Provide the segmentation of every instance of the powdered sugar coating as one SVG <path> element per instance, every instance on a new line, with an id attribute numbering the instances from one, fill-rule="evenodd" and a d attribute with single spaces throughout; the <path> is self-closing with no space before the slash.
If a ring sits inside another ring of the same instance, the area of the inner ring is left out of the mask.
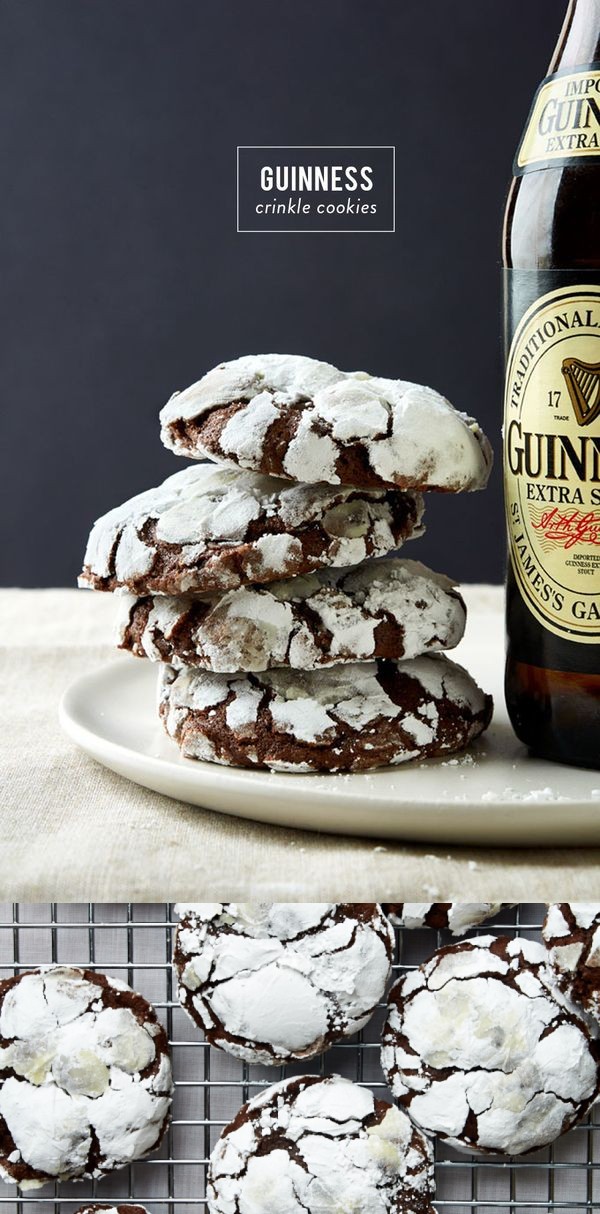
<path id="1" fill-rule="evenodd" d="M 600 1018 L 600 904 L 582 903 L 549 904 L 543 928 L 543 937 L 549 949 L 549 957 L 562 987 L 595 1018 Z"/>
<path id="2" fill-rule="evenodd" d="M 359 1031 L 367 1024 L 384 993 L 390 973 L 394 940 L 392 931 L 380 907 L 375 904 L 224 904 L 182 904 L 175 907 L 182 920 L 177 930 L 174 961 L 179 980 L 179 1000 L 210 1042 L 247 1062 L 274 1064 L 313 1057 L 336 1041 Z"/>
<path id="3" fill-rule="evenodd" d="M 350 1210 L 354 1214 L 427 1214 L 434 1188 L 432 1146 L 400 1110 L 375 1098 L 371 1092 L 337 1076 L 290 1078 L 269 1088 L 249 1102 L 225 1130 L 211 1156 L 207 1187 L 208 1209 L 213 1214 L 337 1214 Z"/>
<path id="4" fill-rule="evenodd" d="M 176 668 L 190 665 L 222 673 L 259 671 L 285 666 L 305 670 L 374 658 L 412 658 L 428 651 L 452 649 L 463 637 L 466 616 L 464 605 L 450 580 L 418 563 L 388 558 L 367 563 L 350 570 L 324 570 L 264 587 L 242 587 L 210 600 L 190 597 L 153 596 L 123 600 L 118 629 L 120 646 L 155 661 L 166 661 Z"/>
<path id="5" fill-rule="evenodd" d="M 219 365 L 182 393 L 175 394 L 161 411 L 161 436 L 165 445 L 177 453 L 198 458 L 205 456 L 300 481 L 374 485 L 454 491 L 484 488 L 493 462 L 490 445 L 475 421 L 456 411 L 442 395 L 425 386 L 372 376 L 362 372 L 345 373 L 328 364 L 301 356 L 268 354 L 247 356 Z"/>
<path id="6" fill-rule="evenodd" d="M 182 470 L 160 485 L 129 500 L 97 521 L 89 538 L 79 585 L 102 590 L 126 589 L 137 594 L 223 591 L 246 583 L 270 581 L 330 565 L 345 566 L 358 563 L 368 556 L 382 556 L 410 537 L 420 535 L 423 504 L 419 495 L 376 490 L 335 489 L 326 485 L 292 485 L 280 479 L 202 463 Z"/>
<path id="7" fill-rule="evenodd" d="M 504 908 L 512 904 L 489 903 L 432 903 L 427 904 L 407 903 L 384 903 L 384 908 L 393 925 L 410 930 L 432 927 L 436 930 L 448 930 L 455 936 L 460 936 L 496 915 Z"/>
<path id="8" fill-rule="evenodd" d="M 599 1092 L 599 1048 L 586 1023 L 556 987 L 543 945 L 528 940 L 481 936 L 440 949 L 428 962 L 399 981 L 390 991 L 390 1006 L 383 1036 L 382 1066 L 395 1096 L 425 1133 L 437 1133 L 457 1148 L 515 1156 L 545 1146 L 566 1131 L 586 1113 Z"/>
<path id="9" fill-rule="evenodd" d="M 123 983 L 89 971 L 53 965 L 0 983 L 0 1115 L 5 1126 L 0 1171 L 2 1178 L 32 1189 L 52 1180 L 97 1177 L 143 1156 L 159 1146 L 169 1113 L 172 1085 L 166 1035 L 150 1005 Z"/>
<path id="10" fill-rule="evenodd" d="M 379 662 L 334 666 L 326 670 L 302 672 L 286 669 L 243 675 L 221 675 L 188 668 L 178 671 L 165 665 L 159 675 L 159 708 L 167 732 L 178 742 L 185 756 L 235 765 L 267 767 L 274 770 L 321 771 L 368 770 L 382 765 L 461 750 L 487 727 L 493 705 L 463 668 L 441 655 L 428 655 L 407 662 Z"/>

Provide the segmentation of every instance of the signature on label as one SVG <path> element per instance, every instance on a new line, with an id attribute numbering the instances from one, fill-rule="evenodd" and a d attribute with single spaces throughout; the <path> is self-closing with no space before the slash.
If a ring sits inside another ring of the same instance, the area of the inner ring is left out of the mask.
<path id="1" fill-rule="evenodd" d="M 592 511 L 586 512 L 577 509 L 573 510 L 562 511 L 556 507 L 543 513 L 538 523 L 532 521 L 533 526 L 537 531 L 542 531 L 546 540 L 568 550 L 579 544 L 586 544 L 600 547 L 600 513 Z"/>

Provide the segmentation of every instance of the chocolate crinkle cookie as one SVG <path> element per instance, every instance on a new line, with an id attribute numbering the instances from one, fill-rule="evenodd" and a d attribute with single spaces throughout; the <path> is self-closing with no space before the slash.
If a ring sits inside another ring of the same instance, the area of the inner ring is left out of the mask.
<path id="1" fill-rule="evenodd" d="M 395 984 L 390 993 L 390 1006 L 383 1035 L 382 1066 L 395 1097 L 425 1132 L 439 1135 L 455 1147 L 475 1152 L 518 1155 L 541 1148 L 567 1131 L 585 1115 L 599 1094 L 599 1045 L 583 1018 L 557 987 L 543 945 L 525 939 L 481 936 L 440 949 L 426 963 Z"/>
<path id="2" fill-rule="evenodd" d="M 115 1205 L 113 1204 L 93 1203 L 79 1207 L 74 1214 L 98 1214 L 98 1212 L 106 1212 L 106 1214 L 148 1214 L 146 1207 L 131 1203 Z"/>
<path id="3" fill-rule="evenodd" d="M 577 903 L 549 904 L 543 928 L 543 937 L 549 950 L 549 957 L 561 985 L 584 1009 L 595 1017 L 600 1019 L 600 904 Z"/>
<path id="4" fill-rule="evenodd" d="M 0 983 L 0 1176 L 25 1188 L 36 1188 L 50 1181 L 96 1178 L 141 1158 L 158 1147 L 166 1128 L 171 1103 L 172 1083 L 167 1037 L 150 1004 L 120 981 L 87 970 L 55 966 L 28 972 Z"/>
<path id="5" fill-rule="evenodd" d="M 216 598 L 158 596 L 124 597 L 118 629 L 120 647 L 152 660 L 166 662 L 175 667 L 194 666 L 215 672 L 252 672 L 287 666 L 301 670 L 371 659 L 413 658 L 426 652 L 451 649 L 462 639 L 466 618 L 465 604 L 449 579 L 416 562 L 391 557 L 343 570 L 328 569 L 267 586 L 241 587 Z"/>
<path id="6" fill-rule="evenodd" d="M 433 389 L 403 381 L 375 377 L 362 372 L 346 373 L 328 364 L 297 355 L 250 355 L 216 366 L 198 382 L 172 397 L 161 412 L 161 435 L 165 445 L 180 455 L 235 463 L 242 467 L 303 482 L 324 482 L 362 487 L 393 486 L 399 488 L 457 492 L 484 488 L 493 462 L 490 444 L 476 422 L 454 408 Z"/>
<path id="7" fill-rule="evenodd" d="M 305 1059 L 322 1052 L 338 1040 L 362 1030 L 384 994 L 391 967 L 394 935 L 380 907 L 375 904 L 252 904 L 181 904 L 175 908 L 181 919 L 176 936 L 174 963 L 179 981 L 179 1001 L 211 1043 L 250 1063 L 281 1064 L 293 1059 Z"/>
<path id="8" fill-rule="evenodd" d="M 491 719 L 492 703 L 463 668 L 442 655 L 430 654 L 407 662 L 378 662 L 341 665 L 314 672 L 283 670 L 243 675 L 218 675 L 188 668 L 178 671 L 167 665 L 160 670 L 159 710 L 167 733 L 177 741 L 184 756 L 232 765 L 286 771 L 364 771 L 417 758 L 428 758 L 460 751 L 483 732 Z"/>
<path id="9" fill-rule="evenodd" d="M 306 573 L 325 566 L 350 566 L 368 557 L 384 555 L 422 533 L 423 502 L 420 494 L 381 489 L 364 490 L 326 485 L 293 485 L 281 479 L 200 463 L 176 473 L 155 489 L 148 490 L 109 512 L 95 523 L 88 542 L 79 586 L 108 591 L 124 589 L 136 594 L 167 594 L 220 592 L 248 583 L 262 583 Z"/>
<path id="10" fill-rule="evenodd" d="M 207 1195 L 209 1214 L 231 1214 L 236 1211 L 250 1211 L 254 1214 L 339 1214 L 340 1210 L 361 1214 L 433 1214 L 430 1204 L 434 1189 L 432 1148 L 430 1144 L 402 1111 L 373 1096 L 372 1092 L 337 1076 L 290 1078 L 269 1088 L 243 1106 L 235 1119 L 226 1127 L 211 1156 L 208 1173 Z"/>
<path id="11" fill-rule="evenodd" d="M 496 915 L 511 904 L 493 903 L 437 903 L 433 904 L 385 903 L 384 909 L 393 925 L 409 930 L 429 927 L 435 930 L 449 930 L 451 934 L 458 937 Z"/>

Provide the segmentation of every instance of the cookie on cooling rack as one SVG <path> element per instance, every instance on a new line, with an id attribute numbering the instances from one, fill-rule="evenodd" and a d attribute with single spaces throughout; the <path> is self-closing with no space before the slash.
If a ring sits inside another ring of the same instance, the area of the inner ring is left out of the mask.
<path id="1" fill-rule="evenodd" d="M 337 1041 L 364 1028 L 383 996 L 390 973 L 394 942 L 393 932 L 378 904 L 265 903 L 261 904 L 208 904 L 181 904 L 176 909 L 182 920 L 177 929 L 174 956 L 181 1004 L 211 1043 L 248 1062 L 272 1064 L 313 1057 Z"/>
<path id="2" fill-rule="evenodd" d="M 515 1156 L 543 1147 L 567 1131 L 587 1113 L 600 1091 L 600 1047 L 583 1018 L 559 991 L 547 962 L 544 946 L 525 939 L 481 936 L 440 949 L 426 963 L 397 982 L 390 992 L 388 1015 L 383 1034 L 382 1067 L 395 1097 L 425 1133 L 437 1134 L 458 1149 Z"/>
<path id="3" fill-rule="evenodd" d="M 477 423 L 455 409 L 433 389 L 402 381 L 374 377 L 364 373 L 345 373 L 328 364 L 301 356 L 269 354 L 243 357 L 216 367 L 186 390 L 173 396 L 161 412 L 161 436 L 166 446 L 181 455 L 233 463 L 250 469 L 303 482 L 323 482 L 369 487 L 392 486 L 403 489 L 458 491 L 484 488 L 492 465 L 491 447 Z"/>
<path id="4" fill-rule="evenodd" d="M 117 1205 L 98 1203 L 94 1203 L 81 1206 L 74 1214 L 98 1214 L 101 1210 L 107 1214 L 148 1214 L 146 1207 L 130 1203 Z"/>
<path id="5" fill-rule="evenodd" d="M 224 1131 L 212 1154 L 208 1172 L 207 1197 L 210 1214 L 231 1214 L 232 1210 L 250 1211 L 254 1214 L 333 1214 L 350 1210 L 358 1214 L 430 1214 L 434 1187 L 432 1146 L 401 1110 L 375 1098 L 372 1092 L 337 1076 L 325 1077 L 290 1078 L 269 1088 L 245 1105 Z"/>
<path id="6" fill-rule="evenodd" d="M 600 1017 L 600 904 L 578 903 L 549 904 L 543 928 L 543 937 L 549 950 L 550 961 L 557 975 L 560 985 L 593 1016 Z"/>
<path id="7" fill-rule="evenodd" d="M 418 563 L 389 557 L 344 570 L 328 569 L 267 586 L 243 587 L 209 599 L 158 595 L 124 599 L 119 626 L 120 647 L 150 660 L 167 662 L 175 667 L 194 666 L 215 672 L 252 672 L 287 666 L 303 670 L 375 658 L 388 659 L 413 658 L 426 652 L 451 649 L 462 639 L 466 618 L 464 603 L 450 580 Z"/>
<path id="8" fill-rule="evenodd" d="M 79 585 L 105 591 L 125 589 L 135 594 L 224 591 L 246 583 L 265 582 L 302 574 L 327 566 L 349 566 L 372 556 L 381 556 L 422 533 L 422 496 L 383 489 L 362 490 L 324 485 L 298 485 L 248 472 L 202 464 L 182 469 L 158 487 L 136 496 L 97 521 L 90 535 Z"/>
<path id="9" fill-rule="evenodd" d="M 172 1082 L 167 1037 L 152 1008 L 145 999 L 118 980 L 84 969 L 51 965 L 0 982 L 0 1177 L 9 1182 L 17 1182 L 24 1188 L 36 1188 L 49 1181 L 96 1178 L 145 1156 L 159 1145 L 166 1128 L 171 1102 Z"/>
<path id="10" fill-rule="evenodd" d="M 161 668 L 159 710 L 167 733 L 177 742 L 184 756 L 230 765 L 300 772 L 364 771 L 417 758 L 427 758 L 461 751 L 489 725 L 493 704 L 464 669 L 442 655 L 431 655 L 404 662 L 378 662 L 336 666 L 314 672 L 283 670 L 242 675 L 211 674 L 200 670 Z"/>
<path id="11" fill-rule="evenodd" d="M 514 904 L 490 903 L 436 903 L 432 904 L 386 903 L 384 909 L 393 925 L 410 930 L 429 927 L 435 930 L 448 930 L 455 936 L 460 936 L 496 915 L 503 909 Z"/>

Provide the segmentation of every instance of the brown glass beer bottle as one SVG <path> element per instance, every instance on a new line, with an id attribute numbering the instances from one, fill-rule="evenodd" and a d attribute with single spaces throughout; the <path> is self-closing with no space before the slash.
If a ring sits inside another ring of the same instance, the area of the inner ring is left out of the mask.
<path id="1" fill-rule="evenodd" d="M 504 472 L 508 535 L 506 700 L 515 733 L 536 754 L 564 763 L 600 768 L 600 0 L 572 0 L 548 76 L 539 89 L 516 157 L 505 219 L 504 246 L 507 359 L 504 428 Z"/>

